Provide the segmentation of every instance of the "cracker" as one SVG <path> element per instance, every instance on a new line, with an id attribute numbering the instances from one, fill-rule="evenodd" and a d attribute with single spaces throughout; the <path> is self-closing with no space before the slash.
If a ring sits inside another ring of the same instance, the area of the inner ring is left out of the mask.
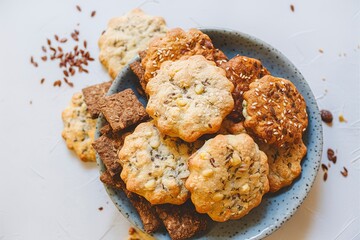
<path id="1" fill-rule="evenodd" d="M 154 38 L 159 37 L 164 35 L 166 31 L 166 23 L 162 17 L 158 17 L 146 15 L 141 9 L 135 9 L 121 17 L 114 18 L 109 21 L 106 31 L 100 36 L 98 44 L 100 49 L 99 60 L 107 68 L 110 75 L 114 80 L 118 74 L 127 63 L 137 55 L 138 51 L 145 50 L 149 42 Z"/>
<path id="2" fill-rule="evenodd" d="M 171 136 L 180 138 L 188 142 L 192 142 L 198 139 L 201 135 L 213 133 L 218 131 L 224 118 L 233 110 L 234 102 L 231 93 L 233 89 L 233 84 L 225 77 L 225 73 L 223 69 L 216 67 L 214 62 L 208 61 L 201 55 L 196 55 L 188 58 L 171 62 L 170 61 L 163 63 L 161 69 L 155 77 L 150 80 L 147 85 L 146 91 L 149 95 L 149 100 L 146 110 L 154 120 L 156 125 L 162 133 Z"/>
<path id="3" fill-rule="evenodd" d="M 304 156 L 306 155 L 307 149 L 302 140 L 300 139 L 290 144 L 286 144 L 282 147 L 273 146 L 268 144 L 262 143 L 259 144 L 259 148 L 264 151 L 268 158 L 269 168 L 269 173 L 268 178 L 271 192 L 275 192 L 286 186 L 290 185 L 301 173 L 301 162 Z"/>
<path id="4" fill-rule="evenodd" d="M 206 230 L 208 223 L 208 219 L 206 215 L 200 214 L 196 212 L 194 207 L 190 200 L 185 203 L 185 204 L 177 206 L 168 204 L 160 205 L 155 206 L 157 213 L 162 221 L 168 232 L 172 240 L 178 240 L 187 239 L 201 232 Z"/>
<path id="5" fill-rule="evenodd" d="M 131 69 L 138 78 L 139 80 L 139 82 L 143 91 L 144 92 L 146 88 L 146 82 L 144 78 L 144 74 L 145 72 L 142 66 L 140 61 L 135 61 L 131 63 L 130 66 Z"/>
<path id="6" fill-rule="evenodd" d="M 121 169 L 121 167 L 119 163 L 118 162 L 118 152 L 121 148 L 123 146 L 124 140 L 124 138 L 131 132 L 124 132 L 126 133 L 114 134 L 105 134 L 100 137 L 94 141 L 93 146 L 96 151 L 104 164 L 111 175 L 112 176 L 116 175 L 116 174 L 120 173 Z"/>
<path id="7" fill-rule="evenodd" d="M 303 133 L 306 129 L 308 124 L 308 116 L 306 110 L 306 104 L 304 99 L 293 84 L 288 80 L 268 75 L 248 85 L 250 89 L 243 94 L 244 99 L 243 103 L 244 107 L 243 113 L 245 117 L 244 126 L 248 132 L 256 136 L 262 141 L 269 144 L 273 144 L 280 147 L 287 143 L 291 143 L 298 139 L 301 139 Z"/>
<path id="8" fill-rule="evenodd" d="M 213 54 L 214 60 L 217 66 L 220 66 L 228 61 L 228 59 L 226 55 L 220 50 L 219 49 L 215 49 Z"/>
<path id="9" fill-rule="evenodd" d="M 100 109 L 98 105 L 99 100 L 105 96 L 111 86 L 112 82 L 104 82 L 104 83 L 93 85 L 82 89 L 82 94 L 83 92 L 85 102 L 88 110 L 91 115 L 92 118 L 97 118 L 100 113 Z"/>
<path id="10" fill-rule="evenodd" d="M 269 184 L 267 176 L 269 171 L 266 154 L 259 150 L 257 145 L 249 135 L 243 133 L 238 135 L 218 135 L 214 138 L 207 141 L 189 160 L 189 166 L 190 174 L 186 182 L 186 187 L 191 193 L 191 199 L 195 206 L 197 211 L 201 213 L 206 213 L 215 221 L 223 222 L 232 219 L 238 219 L 247 214 L 252 209 L 260 204 L 263 196 L 269 189 Z"/>
<path id="11" fill-rule="evenodd" d="M 75 93 L 72 97 L 70 104 L 62 113 L 62 119 L 64 124 L 64 128 L 62 132 L 62 136 L 64 139 L 68 148 L 74 151 L 77 156 L 83 161 L 96 161 L 95 152 L 92 146 L 94 140 L 94 136 L 96 127 L 96 120 L 92 119 L 88 111 L 87 112 L 87 107 L 84 101 L 83 93 Z"/>
<path id="12" fill-rule="evenodd" d="M 177 138 L 172 138 L 168 136 L 161 134 L 152 122 L 146 122 L 138 125 L 132 134 L 126 137 L 124 144 L 119 153 L 119 161 L 123 168 L 121 173 L 121 177 L 124 181 L 128 190 L 136 193 L 146 198 L 152 204 L 161 204 L 168 203 L 177 204 L 182 204 L 188 199 L 189 195 L 184 183 L 189 173 L 187 166 L 187 160 L 192 153 L 200 146 L 201 142 L 197 142 L 192 144 L 183 141 Z"/>
<path id="13" fill-rule="evenodd" d="M 256 80 L 266 75 L 269 75 L 270 73 L 262 64 L 258 59 L 251 58 L 244 56 L 240 56 L 238 55 L 226 62 L 223 62 L 219 65 L 226 71 L 226 75 L 229 80 L 231 80 L 234 85 L 234 90 L 232 94 L 235 104 L 233 111 L 229 115 L 230 118 L 236 121 L 240 121 L 244 120 L 242 113 L 242 109 L 243 93 L 249 89 L 249 85 Z"/>
<path id="14" fill-rule="evenodd" d="M 135 94 L 131 89 L 127 89 L 123 91 L 104 98 L 99 101 L 99 106 L 104 116 L 109 123 L 111 127 L 115 132 L 126 128 L 134 124 L 136 124 L 148 118 L 148 116 L 142 104 L 140 103 Z"/>
<path id="15" fill-rule="evenodd" d="M 123 191 L 137 211 L 143 224 L 145 232 L 151 233 L 161 228 L 162 224 L 155 211 L 155 210 L 148 201 L 142 197 L 130 192 L 126 189 L 125 184 L 118 175 L 112 176 L 108 171 L 104 171 L 100 177 L 100 180 L 104 183 L 109 186 Z"/>

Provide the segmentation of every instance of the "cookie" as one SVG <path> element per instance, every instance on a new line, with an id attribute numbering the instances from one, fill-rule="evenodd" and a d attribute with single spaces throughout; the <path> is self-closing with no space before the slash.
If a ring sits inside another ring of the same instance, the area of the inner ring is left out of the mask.
<path id="1" fill-rule="evenodd" d="M 306 110 L 306 104 L 304 99 L 293 84 L 288 80 L 268 75 L 250 84 L 249 90 L 244 93 L 243 110 L 243 114 L 245 118 L 244 125 L 247 131 L 255 135 L 261 140 L 266 143 L 282 147 L 286 143 L 291 143 L 297 139 L 301 139 L 303 133 L 306 129 L 308 124 L 308 116 Z"/>
<path id="2" fill-rule="evenodd" d="M 208 217 L 205 215 L 197 213 L 191 201 L 187 201 L 185 204 L 179 205 L 164 204 L 155 206 L 156 211 L 159 217 L 162 221 L 170 236 L 171 240 L 180 240 L 187 239 L 207 229 L 208 221 Z"/>
<path id="3" fill-rule="evenodd" d="M 162 204 L 169 203 L 178 205 L 184 203 L 188 198 L 189 194 L 184 185 L 184 183 L 189 174 L 187 166 L 187 160 L 191 154 L 195 151 L 198 143 L 192 144 L 186 143 L 177 138 L 174 138 L 161 134 L 152 122 L 138 124 L 133 133 L 125 138 L 124 145 L 119 153 L 119 161 L 123 168 L 121 173 L 121 177 L 126 184 L 126 188 L 130 191 L 138 194 L 144 197 L 152 204 Z"/>
<path id="4" fill-rule="evenodd" d="M 204 146 L 197 151 L 189 160 L 189 168 L 190 174 L 186 182 L 186 187 L 191 193 L 191 199 L 195 206 L 197 211 L 201 213 L 206 213 L 215 221 L 223 222 L 232 219 L 238 219 L 245 215 L 252 209 L 260 204 L 262 197 L 269 189 L 269 184 L 267 176 L 269 171 L 266 154 L 259 150 L 257 145 L 249 135 L 245 134 L 237 135 L 218 135 L 214 138 L 207 141 Z"/>
<path id="5" fill-rule="evenodd" d="M 99 100 L 105 96 L 111 86 L 112 82 L 104 82 L 104 83 L 93 85 L 82 89 L 83 97 L 84 95 L 84 100 L 87 106 L 88 111 L 91 115 L 92 118 L 97 118 L 100 113 L 100 110 L 98 104 Z"/>
<path id="6" fill-rule="evenodd" d="M 135 9 L 123 16 L 111 19 L 108 24 L 106 31 L 100 36 L 98 43 L 100 50 L 99 58 L 101 63 L 106 67 L 111 77 L 115 79 L 122 68 L 132 59 L 136 56 L 139 51 L 145 50 L 150 41 L 154 38 L 159 37 L 164 35 L 166 31 L 166 24 L 163 18 L 146 15 L 141 9 Z"/>
<path id="7" fill-rule="evenodd" d="M 96 120 L 91 118 L 91 114 L 87 111 L 87 107 L 84 101 L 83 93 L 75 93 L 72 97 L 70 104 L 62 113 L 62 119 L 64 124 L 64 128 L 62 132 L 62 136 L 64 139 L 68 148 L 74 151 L 77 156 L 83 161 L 87 162 L 96 161 L 95 152 L 92 146 L 94 139 L 95 130 L 96 126 Z"/>
<path id="8" fill-rule="evenodd" d="M 118 162 L 118 152 L 121 148 L 123 145 L 125 137 L 131 133 L 131 131 L 127 132 L 123 132 L 115 134 L 109 133 L 111 134 L 105 134 L 96 139 L 92 145 L 95 150 L 98 154 L 104 165 L 105 165 L 111 176 L 113 176 L 120 173 L 121 169 L 121 167 L 119 163 Z"/>
<path id="9" fill-rule="evenodd" d="M 214 60 L 217 66 L 220 66 L 228 61 L 228 59 L 226 55 L 220 50 L 219 49 L 215 49 L 213 54 Z"/>
<path id="10" fill-rule="evenodd" d="M 157 74 L 157 70 L 159 70 L 163 62 L 170 60 L 173 61 L 195 55 L 203 55 L 207 60 L 214 61 L 214 57 L 215 49 L 209 36 L 196 29 L 191 29 L 187 32 L 179 28 L 175 28 L 168 31 L 165 36 L 155 39 L 151 41 L 148 48 L 146 52 L 146 56 L 141 61 L 143 67 L 145 71 L 144 77 L 146 82 Z"/>
<path id="11" fill-rule="evenodd" d="M 109 123 L 113 131 L 118 131 L 126 128 L 134 124 L 136 124 L 148 118 L 148 116 L 142 104 L 140 103 L 135 94 L 131 89 L 127 89 L 117 93 L 100 99 L 99 104 L 100 109 L 102 113 L 106 119 Z"/>
<path id="12" fill-rule="evenodd" d="M 235 122 L 232 120 L 228 118 L 226 118 L 222 123 L 222 124 L 219 131 L 218 130 L 217 134 L 221 134 L 225 135 L 230 134 L 236 135 L 242 133 L 246 133 L 246 131 L 243 125 L 243 122 Z"/>
<path id="13" fill-rule="evenodd" d="M 157 76 L 151 79 L 146 88 L 149 98 L 148 104 L 146 110 L 150 116 L 154 119 L 156 125 L 162 133 L 171 136 L 180 138 L 188 142 L 192 142 L 199 138 L 202 134 L 214 133 L 218 131 L 225 116 L 232 111 L 234 103 L 231 93 L 233 89 L 233 84 L 225 77 L 225 73 L 223 69 L 216 67 L 214 62 L 207 61 L 204 56 L 196 55 L 183 60 L 178 60 L 174 62 L 168 61 L 163 64 Z"/>
<path id="14" fill-rule="evenodd" d="M 130 227 L 128 233 L 129 231 L 129 235 L 127 239 L 128 240 L 156 240 L 155 238 L 149 235 L 142 232 L 143 231 L 138 230 L 133 227 Z"/>
<path id="15" fill-rule="evenodd" d="M 105 184 L 111 187 L 124 191 L 125 194 L 138 213 L 144 227 L 144 230 L 149 233 L 152 233 L 162 227 L 162 223 L 157 214 L 155 209 L 147 200 L 142 197 L 130 192 L 126 189 L 125 184 L 118 175 L 112 176 L 107 170 L 100 176 L 100 180 Z"/>
<path id="16" fill-rule="evenodd" d="M 268 158 L 269 168 L 269 173 L 268 178 L 271 192 L 275 192 L 286 186 L 290 185 L 301 173 L 301 162 L 304 156 L 306 155 L 307 149 L 302 140 L 300 139 L 290 144 L 286 144 L 282 147 L 278 147 L 263 143 L 259 143 L 259 148 L 264 151 Z"/>
<path id="17" fill-rule="evenodd" d="M 242 109 L 243 93 L 249 89 L 249 85 L 256 80 L 261 78 L 266 75 L 269 75 L 270 73 L 262 64 L 259 60 L 252 58 L 237 55 L 228 61 L 223 62 L 219 65 L 226 71 L 227 78 L 234 84 L 234 90 L 232 93 L 234 99 L 235 105 L 233 111 L 229 115 L 229 117 L 236 121 L 240 121 L 244 119 L 242 115 Z"/>

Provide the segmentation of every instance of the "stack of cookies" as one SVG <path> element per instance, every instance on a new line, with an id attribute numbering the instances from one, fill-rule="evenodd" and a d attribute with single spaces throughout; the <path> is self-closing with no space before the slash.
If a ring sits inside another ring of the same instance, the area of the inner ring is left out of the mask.
<path id="1" fill-rule="evenodd" d="M 268 191 L 275 192 L 292 183 L 301 173 L 301 161 L 306 153 L 306 147 L 302 141 L 302 136 L 308 125 L 305 100 L 289 80 L 272 76 L 259 60 L 238 55 L 231 59 L 214 46 L 209 36 L 196 29 L 185 30 L 177 29 L 168 30 L 166 34 L 151 40 L 146 50 L 139 52 L 140 60 L 132 63 L 130 67 L 138 78 L 139 93 L 129 89 L 109 96 L 105 96 L 109 83 L 99 84 L 83 90 L 83 97 L 91 117 L 104 116 L 106 123 L 100 131 L 101 135 L 92 145 L 108 170 L 99 177 L 107 185 L 122 190 L 138 212 L 146 232 L 152 233 L 165 227 L 172 239 L 187 239 L 205 230 L 210 221 L 222 222 L 241 218 L 261 203 L 263 197 Z M 146 107 L 141 104 L 137 97 L 141 93 L 148 99 Z"/>

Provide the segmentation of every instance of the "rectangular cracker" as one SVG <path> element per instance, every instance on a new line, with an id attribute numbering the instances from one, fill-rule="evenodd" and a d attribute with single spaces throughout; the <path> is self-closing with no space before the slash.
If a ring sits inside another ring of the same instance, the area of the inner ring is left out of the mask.
<path id="1" fill-rule="evenodd" d="M 156 211 L 146 199 L 134 193 L 130 192 L 126 189 L 125 184 L 122 180 L 119 175 L 111 176 L 109 172 L 107 171 L 100 176 L 100 180 L 107 185 L 117 189 L 123 190 L 126 195 L 130 201 L 137 211 L 143 224 L 145 232 L 152 233 L 162 227 L 162 223 L 158 217 Z"/>
<path id="2" fill-rule="evenodd" d="M 123 145 L 124 140 L 125 136 L 129 134 L 130 133 L 121 133 L 117 134 L 105 134 L 100 137 L 94 141 L 92 145 L 97 153 L 98 153 L 100 157 L 112 177 L 116 174 L 120 173 L 121 169 L 121 165 L 118 162 L 118 152 L 121 148 Z"/>
<path id="3" fill-rule="evenodd" d="M 138 78 L 142 89 L 142 92 L 140 92 L 143 96 L 146 89 L 146 82 L 144 78 L 145 71 L 143 67 L 142 66 L 140 61 L 136 61 L 132 63 L 131 62 L 130 67 L 131 69 Z"/>
<path id="4" fill-rule="evenodd" d="M 172 240 L 180 240 L 189 238 L 200 232 L 204 231 L 206 228 L 208 223 L 208 219 L 207 215 L 197 213 L 193 205 L 189 199 L 185 204 L 181 205 L 173 205 L 169 204 L 159 205 L 154 206 L 159 217 L 162 221 L 168 232 Z"/>
<path id="5" fill-rule="evenodd" d="M 100 109 L 98 105 L 98 101 L 105 96 L 109 89 L 112 83 L 113 82 L 105 82 L 103 83 L 94 85 L 87 87 L 83 89 L 82 90 L 84 97 L 85 102 L 88 110 L 91 115 L 92 118 L 97 118 L 100 112 Z"/>
<path id="6" fill-rule="evenodd" d="M 148 118 L 148 116 L 142 104 L 140 103 L 135 94 L 131 89 L 127 89 L 123 91 L 100 99 L 99 104 L 101 111 L 113 130 L 115 132 L 126 128 L 131 125 L 136 124 Z"/>

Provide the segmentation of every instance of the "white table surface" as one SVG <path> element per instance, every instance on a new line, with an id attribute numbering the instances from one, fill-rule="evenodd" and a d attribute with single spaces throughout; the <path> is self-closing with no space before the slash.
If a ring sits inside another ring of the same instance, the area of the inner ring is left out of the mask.
<path id="1" fill-rule="evenodd" d="M 1 0 L 0 5 L 0 24 L 1 28 L 0 47 L 0 151 L 1 155 L 0 180 L 0 240 L 31 239 L 125 239 L 130 225 L 113 205 L 99 180 L 99 174 L 95 164 L 85 164 L 78 160 L 72 152 L 68 151 L 61 137 L 62 126 L 61 113 L 70 100 L 72 94 L 86 86 L 109 80 L 109 76 L 97 60 L 89 65 L 90 74 L 80 74 L 73 78 L 74 88 L 66 87 L 56 88 L 52 87 L 52 82 L 63 75 L 54 62 L 48 62 L 35 69 L 29 61 L 31 55 L 38 59 L 41 55 L 41 46 L 45 44 L 46 39 L 56 34 L 68 36 L 76 27 L 80 30 L 80 37 L 88 41 L 90 52 L 97 58 L 99 51 L 97 45 L 98 38 L 110 18 L 121 15 L 138 6 L 149 14 L 163 16 L 167 21 L 169 27 L 181 27 L 185 28 L 209 26 L 223 27 L 238 30 L 255 36 L 269 43 L 285 54 L 302 72 L 317 97 L 319 108 L 331 110 L 335 117 L 333 127 L 324 126 L 324 149 L 331 147 L 337 151 L 338 162 L 330 167 L 328 180 L 324 183 L 321 170 L 309 195 L 296 214 L 268 239 L 272 240 L 285 239 L 360 239 L 360 69 L 360 0 L 316 0 L 290 1 L 286 0 L 222 1 L 175 1 L 105 0 L 101 1 L 67 0 L 35 0 L 31 1 Z M 346 179 L 340 173 L 344 165 L 350 172 Z M 338 115 L 343 114 L 348 123 L 339 123 Z M 83 8 L 81 14 L 74 8 L 78 4 Z M 93 19 L 89 15 L 94 9 L 97 13 Z M 322 162 L 329 163 L 324 152 Z M 42 85 L 38 82 L 44 77 L 47 81 Z M 290 11 L 290 4 L 294 4 L 295 12 Z"/>

